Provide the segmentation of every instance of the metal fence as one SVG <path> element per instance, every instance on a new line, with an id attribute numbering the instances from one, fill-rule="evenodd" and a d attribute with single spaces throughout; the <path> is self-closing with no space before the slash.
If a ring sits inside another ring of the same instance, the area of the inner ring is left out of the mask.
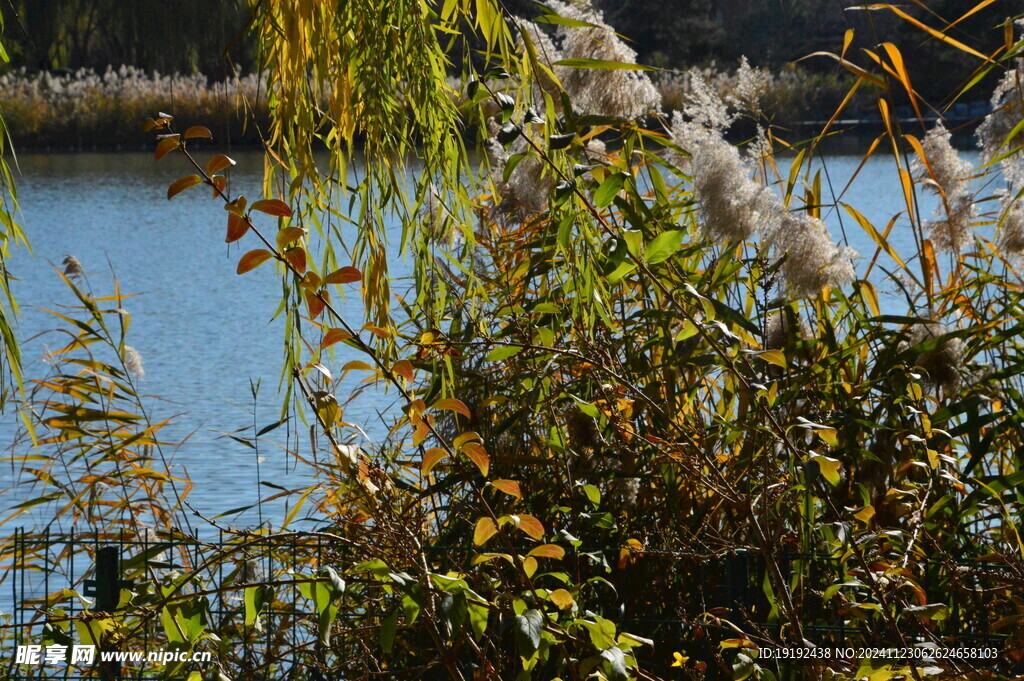
<path id="1" fill-rule="evenodd" d="M 46 663 L 45 652 L 76 636 L 81 644 L 83 631 L 59 632 L 60 624 L 85 614 L 116 611 L 123 590 L 160 594 L 161 585 L 172 583 L 176 575 L 189 573 L 189 593 L 204 596 L 206 631 L 228 633 L 237 644 L 229 651 L 218 649 L 214 662 L 245 671 L 245 678 L 288 679 L 305 673 L 304 678 L 317 678 L 308 667 L 323 652 L 317 641 L 316 612 L 295 586 L 295 576 L 313 566 L 350 564 L 344 547 L 315 534 L 267 537 L 218 533 L 203 540 L 170 534 L 73 532 L 61 533 L 16 531 L 2 546 L 3 581 L 0 585 L 0 611 L 10 614 L 2 624 L 3 662 L 9 680 L 118 678 L 123 681 L 163 678 L 163 667 L 146 659 L 103 664 L 99 659 L 75 665 L 56 660 Z M 777 634 L 779 625 L 767 594 L 763 556 L 739 552 L 714 560 L 689 558 L 666 552 L 651 551 L 619 568 L 618 610 L 606 613 L 625 631 L 657 641 L 659 650 L 691 650 L 696 632 L 694 619 L 683 617 L 682 610 L 743 616 L 742 624 Z M 798 606 L 806 634 L 819 643 L 833 645 L 882 643 L 866 621 L 859 627 L 838 616 L 823 592 L 842 575 L 840 562 L 832 556 L 784 554 L 780 567 L 786 579 L 800 578 L 803 595 Z M 988 616 L 999 618 L 1001 613 L 980 607 L 967 618 L 954 609 L 933 634 L 947 646 L 1006 646 L 1007 635 L 992 632 Z M 965 561 L 959 579 L 964 590 L 982 592 L 1004 587 L 1005 567 L 998 564 Z M 142 623 L 120 649 L 149 654 L 172 645 L 157 615 Z M 279 586 L 271 608 L 263 611 L 261 628 L 245 625 L 244 590 L 255 585 Z M 643 587 L 667 574 L 688 587 L 686 604 L 674 604 L 662 594 L 647 598 Z M 467 566 L 473 553 L 468 547 L 433 546 L 428 549 L 436 566 Z M 19 664 L 14 651 L 33 645 L 41 646 L 39 662 Z M 337 617 L 354 627 L 362 614 L 359 603 L 347 603 Z M 666 679 L 680 674 L 664 660 L 653 660 L 648 668 Z M 577 554 L 590 554 L 595 563 L 617 560 L 617 552 L 580 549 Z M 936 562 L 919 579 L 938 580 L 950 565 Z M 180 667 L 184 679 L 190 669 L 210 670 L 211 665 L 190 663 Z M 710 658 L 717 649 L 717 640 L 706 640 L 705 652 Z M 916 643 L 926 639 L 908 630 L 906 639 Z"/>

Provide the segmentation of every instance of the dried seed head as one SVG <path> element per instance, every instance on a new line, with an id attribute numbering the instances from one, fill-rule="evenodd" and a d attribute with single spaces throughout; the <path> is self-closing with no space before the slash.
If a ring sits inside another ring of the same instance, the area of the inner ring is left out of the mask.
<path id="1" fill-rule="evenodd" d="M 124 349 L 124 365 L 129 374 L 138 379 L 144 378 L 145 373 L 143 366 L 143 359 L 140 353 L 134 347 L 126 345 Z"/>
<path id="2" fill-rule="evenodd" d="M 74 255 L 66 254 L 62 262 L 64 275 L 71 279 L 83 278 L 86 276 L 81 263 Z"/>
<path id="3" fill-rule="evenodd" d="M 922 144 L 927 163 L 915 158 L 914 168 L 919 179 L 925 182 L 941 199 L 942 203 L 936 210 L 937 220 L 925 223 L 929 236 L 938 249 L 956 253 L 962 252 L 973 241 L 973 225 L 976 214 L 974 200 L 968 179 L 972 169 L 971 164 L 961 158 L 951 143 L 951 135 L 942 124 L 938 123 L 927 135 Z"/>

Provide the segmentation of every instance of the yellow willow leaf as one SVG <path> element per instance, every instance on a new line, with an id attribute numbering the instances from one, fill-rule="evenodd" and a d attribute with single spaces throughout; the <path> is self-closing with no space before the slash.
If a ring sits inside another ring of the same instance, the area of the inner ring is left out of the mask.
<path id="1" fill-rule="evenodd" d="M 445 398 L 433 404 L 432 408 L 436 410 L 449 410 L 457 412 L 467 418 L 471 418 L 471 413 L 469 409 L 462 401 L 455 398 Z"/>
<path id="2" fill-rule="evenodd" d="M 441 448 L 435 447 L 427 450 L 423 455 L 421 466 L 421 472 L 424 477 L 429 475 L 438 462 L 447 457 L 447 452 Z"/>
<path id="3" fill-rule="evenodd" d="M 544 532 L 544 528 L 540 521 L 534 517 L 529 515 L 519 516 L 518 528 L 531 537 L 539 541 L 543 538 Z"/>
<path id="4" fill-rule="evenodd" d="M 870 10 L 879 9 L 888 9 L 911 24 L 929 34 L 933 37 L 971 55 L 978 57 L 986 61 L 990 61 L 990 58 L 983 54 L 954 39 L 914 18 L 905 12 L 890 4 L 886 3 L 871 4 L 865 8 Z"/>
<path id="5" fill-rule="evenodd" d="M 926 291 L 929 299 L 932 297 L 934 291 L 933 280 L 939 280 L 938 269 L 934 247 L 930 239 L 924 239 L 922 242 L 922 264 L 923 276 L 925 280 Z"/>
<path id="6" fill-rule="evenodd" d="M 325 348 L 333 344 L 347 340 L 351 338 L 351 334 L 346 330 L 341 328 L 330 328 L 324 336 L 320 345 L 321 349 Z"/>
<path id="7" fill-rule="evenodd" d="M 264 249 L 259 249 L 250 251 L 243 255 L 240 260 L 236 271 L 239 275 L 250 271 L 269 259 L 273 258 L 273 253 Z"/>
<path id="8" fill-rule="evenodd" d="M 561 610 L 569 610 L 574 604 L 574 600 L 571 594 L 566 589 L 557 589 L 549 594 L 549 598 L 553 604 Z"/>
<path id="9" fill-rule="evenodd" d="M 530 556 L 548 558 L 559 560 L 563 559 L 565 555 L 565 550 L 560 546 L 552 544 L 544 544 L 533 549 L 527 554 Z"/>
<path id="10" fill-rule="evenodd" d="M 492 519 L 488 517 L 480 517 L 475 525 L 473 541 L 475 546 L 482 546 L 492 537 L 498 532 L 497 527 Z"/>
<path id="11" fill-rule="evenodd" d="M 522 496 L 519 483 L 512 480 L 501 479 L 490 482 L 490 484 L 497 489 L 520 500 Z"/>
<path id="12" fill-rule="evenodd" d="M 462 451 L 477 467 L 486 479 L 489 471 L 489 457 L 485 449 L 480 443 L 474 442 L 468 442 L 462 447 Z"/>

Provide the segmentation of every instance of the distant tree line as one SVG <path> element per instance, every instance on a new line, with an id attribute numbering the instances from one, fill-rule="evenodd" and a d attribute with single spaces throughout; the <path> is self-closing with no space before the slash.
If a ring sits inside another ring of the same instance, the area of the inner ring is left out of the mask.
<path id="1" fill-rule="evenodd" d="M 859 62 L 866 58 L 859 50 L 888 40 L 900 45 L 921 93 L 927 98 L 952 91 L 969 76 L 971 65 L 957 52 L 943 49 L 940 43 L 889 13 L 852 9 L 855 0 L 594 0 L 612 26 L 630 41 L 643 63 L 666 68 L 682 68 L 714 62 L 731 67 L 745 54 L 754 65 L 777 68 L 819 50 L 838 51 L 847 28 L 857 30 L 851 58 Z M 128 65 L 164 72 L 200 72 L 218 79 L 234 67 L 252 71 L 258 60 L 254 41 L 247 28 L 252 12 L 252 0 L 5 0 L 8 19 L 5 42 L 12 57 L 11 66 L 43 71 Z M 952 28 L 951 35 L 964 43 L 996 49 L 999 32 L 990 30 L 1013 13 L 1018 0 L 998 0 Z M 906 11 L 936 27 L 959 18 L 967 5 L 961 0 L 929 0 L 924 7 L 906 2 Z M 518 16 L 534 17 L 544 9 L 534 0 L 509 0 L 504 4 Z M 802 63 L 807 69 L 836 69 L 834 62 L 822 59 Z"/>

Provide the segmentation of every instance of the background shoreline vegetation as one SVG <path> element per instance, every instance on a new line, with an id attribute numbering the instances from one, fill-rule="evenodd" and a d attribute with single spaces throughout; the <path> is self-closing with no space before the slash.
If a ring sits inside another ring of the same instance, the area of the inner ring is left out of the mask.
<path id="1" fill-rule="evenodd" d="M 213 129 L 160 106 L 143 125 L 168 173 L 168 200 L 188 191 L 207 194 L 239 275 L 273 267 L 281 278 L 282 418 L 231 439 L 252 448 L 280 427 L 288 431 L 286 451 L 315 481 L 303 489 L 266 486 L 294 504 L 284 520 L 240 530 L 196 514 L 187 504 L 191 481 L 173 475 L 166 460 L 173 452 L 137 395 L 142 362 L 127 337 L 130 301 L 115 283 L 96 286 L 73 257 L 60 274 L 79 304 L 56 315 L 68 342 L 49 354 L 50 375 L 28 379 L 19 403 L 33 447 L 14 454 L 29 498 L 11 509 L 8 528 L 37 504 L 55 506 L 54 525 L 75 522 L 103 539 L 62 549 L 92 559 L 97 545 L 128 536 L 148 547 L 127 561 L 133 584 L 105 609 L 79 595 L 80 582 L 37 596 L 29 624 L 0 625 L 5 644 L 30 639 L 216 651 L 214 665 L 169 664 L 164 678 L 549 680 L 774 679 L 1019 679 L 1024 661 L 1024 544 L 1022 540 L 1024 399 L 1024 17 L 1005 12 L 978 34 L 960 34 L 1002 5 L 940 3 L 920 17 L 888 3 L 860 9 L 867 16 L 819 55 L 849 73 L 849 88 L 815 135 L 794 143 L 765 108 L 776 78 L 744 61 L 729 81 L 692 77 L 672 117 L 637 53 L 590 3 L 554 1 L 517 16 L 495 1 L 305 3 L 265 0 L 252 5 L 249 26 L 268 107 L 263 192 L 248 198 L 227 193 L 234 160 L 210 145 Z M 886 224 L 874 224 L 829 181 L 819 147 L 862 97 L 869 97 L 883 125 L 861 156 L 891 158 L 893 184 L 906 206 Z M 999 658 L 832 659 L 794 668 L 760 653 L 779 646 L 968 646 L 980 636 Z M 961 91 L 991 103 L 977 132 L 980 166 L 963 160 L 944 125 L 928 123 Z M 388 414 L 388 438 L 371 443 L 345 413 L 369 385 L 388 390 L 402 408 Z M 924 94 L 915 71 L 923 44 L 954 68 L 952 91 Z M 904 314 L 882 314 L 871 276 L 884 253 L 894 264 L 884 275 L 903 292 Z M 44 529 L 4 541 L 0 557 L 10 568 L 46 562 L 46 552 L 15 553 Z M 834 212 L 870 236 L 871 252 L 856 253 L 824 221 Z M 415 263 L 412 285 L 399 291 L 389 274 L 397 251 Z M 889 243 L 894 229 L 911 231 L 916 251 L 898 254 Z M 878 38 L 882 24 L 908 27 L 902 43 Z M 747 18 L 759 5 L 737 1 L 723 7 Z M 727 137 L 737 123 L 752 131 L 740 146 Z M 333 351 L 342 346 L 363 358 L 341 364 Z M 793 3 L 796 30 L 813 3 Z M 938 197 L 935 214 L 921 214 L 925 193 Z M 339 386 L 348 374 L 364 378 L 348 395 Z M 228 538 L 205 544 L 203 529 Z M 784 173 L 775 158 L 793 153 Z"/>

